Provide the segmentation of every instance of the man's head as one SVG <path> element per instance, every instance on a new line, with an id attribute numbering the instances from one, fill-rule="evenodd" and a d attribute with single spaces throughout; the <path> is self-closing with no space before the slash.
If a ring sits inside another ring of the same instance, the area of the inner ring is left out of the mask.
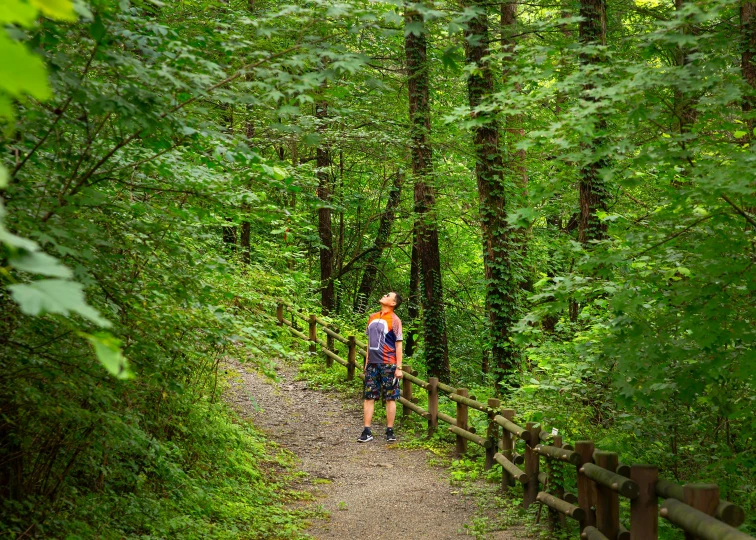
<path id="1" fill-rule="evenodd" d="M 400 294 L 395 292 L 389 292 L 382 297 L 378 302 L 384 307 L 396 309 L 400 306 L 402 302 L 402 298 Z"/>

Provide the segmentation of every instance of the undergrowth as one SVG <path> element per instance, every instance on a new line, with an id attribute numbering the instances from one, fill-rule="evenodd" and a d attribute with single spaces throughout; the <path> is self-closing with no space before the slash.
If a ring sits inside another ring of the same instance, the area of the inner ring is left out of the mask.
<path id="1" fill-rule="evenodd" d="M 15 508 L 13 502 L 4 502 L 0 533 L 1 537 L 16 537 L 29 528 L 29 515 L 37 526 L 37 534 L 66 540 L 138 538 L 213 539 L 304 538 L 302 531 L 316 511 L 297 507 L 294 502 L 311 498 L 308 493 L 293 490 L 291 486 L 296 476 L 294 457 L 267 439 L 249 423 L 238 416 L 228 405 L 205 399 L 183 406 L 183 414 L 174 420 L 175 433 L 167 441 L 150 438 L 135 428 L 127 445 L 131 447 L 131 461 L 111 465 L 88 463 L 102 468 L 102 481 L 97 490 L 89 490 L 84 480 L 74 484 L 50 507 L 43 501 L 25 500 L 26 508 Z"/>
<path id="2" fill-rule="evenodd" d="M 477 509 L 464 528 L 466 533 L 477 538 L 485 538 L 487 534 L 515 526 L 520 534 L 528 537 L 555 540 L 577 537 L 577 524 L 570 520 L 560 525 L 544 506 L 539 512 L 540 505 L 536 503 L 527 510 L 522 510 L 522 488 L 516 486 L 504 492 L 500 489 L 502 469 L 497 463 L 488 471 L 484 471 L 484 450 L 470 442 L 467 453 L 461 459 L 453 455 L 455 437 L 442 421 L 433 436 L 428 437 L 426 421 L 413 413 L 405 417 L 399 404 L 396 423 L 402 447 L 428 450 L 431 454 L 429 464 L 447 469 L 450 483 L 475 500 Z M 543 401 L 536 393 L 522 391 L 511 394 L 505 406 L 517 410 L 517 423 L 538 422 L 550 429 L 555 426 L 566 441 L 590 439 L 603 449 L 618 452 L 620 461 L 627 463 L 661 463 L 671 471 L 676 460 L 660 446 L 639 444 L 641 430 L 628 428 L 628 422 L 594 422 L 595 410 L 590 406 L 566 398 L 562 403 Z M 318 389 L 336 392 L 344 399 L 361 400 L 362 380 L 346 382 L 346 369 L 338 364 L 326 369 L 322 354 L 313 355 L 303 352 L 299 361 L 299 377 Z M 576 474 L 574 468 L 543 463 L 543 469 L 566 490 L 576 493 Z M 469 424 L 479 434 L 485 434 L 488 423 L 486 416 L 470 409 Z M 729 460 L 718 464 L 712 463 L 709 471 L 688 471 L 687 476 L 713 480 L 715 471 L 729 467 Z M 470 385 L 470 394 L 483 403 L 493 396 L 489 387 Z M 678 538 L 679 531 L 660 518 L 660 540 Z M 442 394 L 439 398 L 439 410 L 452 416 L 456 416 L 456 404 Z M 720 477 L 718 481 L 731 498 L 736 498 L 748 508 L 752 503 L 739 497 L 736 490 L 728 490 L 728 482 Z M 421 407 L 427 408 L 427 392 L 414 385 L 413 396 Z M 629 505 L 624 500 L 621 509 L 621 521 L 629 524 Z M 385 419 L 385 409 L 378 403 L 374 411 L 377 419 Z M 746 523 L 743 528 L 749 532 L 754 525 Z M 673 474 L 687 474 L 676 470 Z"/>

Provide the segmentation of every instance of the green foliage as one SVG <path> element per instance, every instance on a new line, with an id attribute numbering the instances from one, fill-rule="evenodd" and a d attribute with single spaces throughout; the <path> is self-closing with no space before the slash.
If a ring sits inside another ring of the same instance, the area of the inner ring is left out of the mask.
<path id="1" fill-rule="evenodd" d="M 481 66 L 463 65 L 466 25 L 485 11 L 438 2 L 413 5 L 424 19 L 405 25 L 401 6 L 356 0 L 344 3 L 208 2 L 10 0 L 0 6 L 0 191 L 0 497 L 5 501 L 3 533 L 19 535 L 246 537 L 299 535 L 302 516 L 284 509 L 288 496 L 278 497 L 261 482 L 280 457 L 220 404 L 226 357 L 245 360 L 274 377 L 274 358 L 295 360 L 312 386 L 358 396 L 360 382 L 346 383 L 343 368 L 291 347 L 287 333 L 262 317 L 281 296 L 315 312 L 320 283 L 317 179 L 325 177 L 330 190 L 337 308 L 332 315 L 343 335 L 363 336 L 365 317 L 350 310 L 375 238 L 384 245 L 370 303 L 391 289 L 407 295 L 416 215 L 410 171 L 405 36 L 427 33 L 429 90 L 436 201 L 432 218 L 438 225 L 452 383 L 469 388 L 482 401 L 498 394 L 519 417 L 557 427 L 566 439 L 589 438 L 629 460 L 658 463 L 667 477 L 718 481 L 724 495 L 756 515 L 754 390 L 754 209 L 754 90 L 742 76 L 743 37 L 734 0 L 673 4 L 607 2 L 607 45 L 581 44 L 575 5 L 520 4 L 514 26 L 503 28 L 492 8 L 488 14 L 494 91 L 470 111 L 466 81 L 481 74 Z M 503 208 L 479 208 L 473 131 L 499 124 Z M 518 250 L 488 279 L 483 268 L 481 219 L 500 219 L 498 234 L 516 235 Z M 588 167 L 597 167 L 605 203 L 593 211 L 594 225 L 606 233 L 581 244 L 579 183 Z M 392 177 L 405 181 L 390 239 L 377 236 Z M 417 340 L 414 355 L 405 361 L 426 377 L 426 332 L 410 318 L 409 301 L 398 313 Z M 522 355 L 520 373 L 484 373 L 492 348 Z M 442 429 L 430 439 L 401 442 L 439 451 L 454 439 Z M 492 328 L 486 298 L 507 322 L 527 313 L 513 328 Z M 471 527 L 475 535 L 494 525 L 484 513 Z M 501 48 L 501 31 L 517 43 L 512 50 Z M 453 473 L 467 477 L 476 469 L 455 465 Z M 405 428 L 422 434 L 422 422 L 408 420 Z M 441 399 L 442 410 L 454 415 L 454 403 Z M 473 414 L 472 423 L 482 431 L 485 421 Z"/>
<path id="2" fill-rule="evenodd" d="M 291 459 L 275 449 L 221 403 L 226 358 L 247 360 L 270 372 L 271 358 L 285 353 L 274 330 L 255 318 L 262 305 L 274 296 L 305 290 L 312 283 L 302 272 L 283 273 L 301 252 L 273 230 L 293 228 L 297 239 L 310 234 L 301 214 L 290 215 L 280 203 L 312 182 L 312 175 L 293 172 L 245 135 L 228 127 L 228 110 L 251 128 L 258 115 L 295 103 L 307 104 L 325 80 L 352 72 L 364 62 L 360 56 L 307 32 L 313 20 L 329 17 L 329 31 L 348 36 L 353 6 L 295 6 L 249 19 L 250 12 L 201 3 L 76 3 L 79 20 L 70 25 L 37 18 L 37 12 L 72 21 L 69 2 L 3 3 L 1 22 L 17 24 L 0 30 L 2 40 L 12 39 L 4 70 L 24 67 L 22 74 L 1 74 L 0 103 L 15 99 L 15 117 L 2 110 L 9 126 L 0 142 L 3 200 L 0 217 L 0 412 L 0 497 L 3 501 L 3 536 L 233 538 L 300 537 L 307 511 L 289 509 L 291 502 L 304 496 L 288 489 Z M 243 223 L 249 228 L 249 246 L 242 249 L 223 241 L 223 229 Z M 312 208 L 312 196 L 304 194 L 301 208 Z M 326 71 L 312 70 L 325 58 Z"/>

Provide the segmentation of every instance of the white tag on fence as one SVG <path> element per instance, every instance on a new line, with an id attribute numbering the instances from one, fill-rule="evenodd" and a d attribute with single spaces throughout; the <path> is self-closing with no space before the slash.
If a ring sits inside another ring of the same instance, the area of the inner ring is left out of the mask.
<path id="1" fill-rule="evenodd" d="M 559 433 L 559 430 L 556 428 L 552 428 L 551 435 L 557 437 Z"/>

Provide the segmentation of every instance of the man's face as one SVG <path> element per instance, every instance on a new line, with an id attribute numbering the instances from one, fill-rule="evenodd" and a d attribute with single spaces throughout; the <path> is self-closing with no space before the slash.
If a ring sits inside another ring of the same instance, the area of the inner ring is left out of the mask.
<path id="1" fill-rule="evenodd" d="M 396 295 L 393 291 L 389 293 L 385 294 L 379 301 L 380 304 L 388 307 L 392 307 L 396 305 Z"/>

